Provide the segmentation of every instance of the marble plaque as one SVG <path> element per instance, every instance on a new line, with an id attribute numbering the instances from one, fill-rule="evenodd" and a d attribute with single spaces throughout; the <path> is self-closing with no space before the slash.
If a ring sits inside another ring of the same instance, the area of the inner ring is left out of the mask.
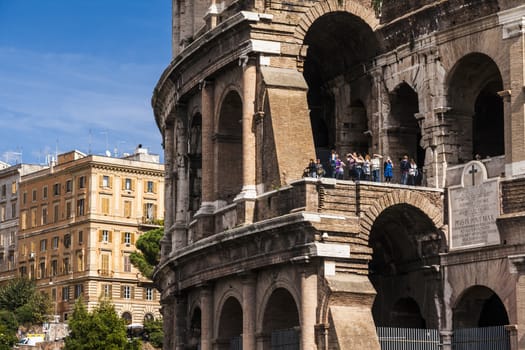
<path id="1" fill-rule="evenodd" d="M 467 164 L 463 171 L 461 186 L 450 187 L 449 191 L 450 245 L 451 249 L 463 249 L 471 247 L 477 247 L 497 244 L 501 243 L 496 221 L 499 215 L 499 182 L 497 178 L 488 180 L 486 170 L 484 166 L 481 162 L 474 161 Z"/>

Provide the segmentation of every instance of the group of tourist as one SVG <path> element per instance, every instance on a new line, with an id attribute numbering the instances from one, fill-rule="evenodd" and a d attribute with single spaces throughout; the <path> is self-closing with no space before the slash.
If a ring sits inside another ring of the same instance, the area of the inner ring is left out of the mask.
<path id="1" fill-rule="evenodd" d="M 381 162 L 383 156 L 375 153 L 371 155 L 367 153 L 363 155 L 357 152 L 348 153 L 346 156 L 346 163 L 342 160 L 334 148 L 330 153 L 329 162 L 329 169 L 325 170 L 320 159 L 311 159 L 304 171 L 304 176 L 315 178 L 319 178 L 327 176 L 327 175 L 337 179 L 359 181 L 363 180 L 366 181 L 381 182 Z M 400 170 L 400 183 L 404 185 L 417 185 L 419 174 L 417 164 L 413 158 L 409 159 L 408 155 L 404 155 L 400 160 L 399 166 Z M 385 182 L 389 183 L 393 180 L 394 164 L 390 157 L 386 157 L 383 163 L 383 178 Z"/>

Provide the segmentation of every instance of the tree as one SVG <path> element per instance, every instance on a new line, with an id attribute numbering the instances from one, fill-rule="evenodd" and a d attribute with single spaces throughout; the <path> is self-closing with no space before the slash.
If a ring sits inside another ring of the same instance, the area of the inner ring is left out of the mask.
<path id="1" fill-rule="evenodd" d="M 21 324 L 28 326 L 46 321 L 47 316 L 50 311 L 50 301 L 47 295 L 39 293 L 36 289 L 36 283 L 26 278 L 15 278 L 0 289 L 0 324 L 4 332 L 15 334 L 18 328 Z"/>
<path id="2" fill-rule="evenodd" d="M 147 336 L 148 341 L 156 348 L 162 348 L 163 344 L 163 325 L 162 320 L 155 319 L 155 320 L 146 321 L 144 325 L 144 331 Z"/>
<path id="3" fill-rule="evenodd" d="M 124 320 L 118 316 L 113 305 L 107 300 L 102 300 L 98 306 L 90 314 L 87 310 L 81 299 L 76 302 L 73 314 L 68 323 L 70 331 L 69 335 L 65 339 L 65 350 L 96 350 L 100 349 L 115 350 L 127 349 L 128 345 L 128 341 L 126 335 L 126 328 Z"/>
<path id="4" fill-rule="evenodd" d="M 163 235 L 164 231 L 163 227 L 145 232 L 136 242 L 136 246 L 140 251 L 133 252 L 130 256 L 131 263 L 142 273 L 142 275 L 150 279 L 152 278 L 153 272 L 155 267 L 158 263 L 160 258 L 160 241 Z"/>

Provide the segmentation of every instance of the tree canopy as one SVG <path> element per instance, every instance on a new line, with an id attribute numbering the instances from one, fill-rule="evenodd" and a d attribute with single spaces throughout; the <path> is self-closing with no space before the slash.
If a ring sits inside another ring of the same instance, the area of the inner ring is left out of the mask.
<path id="1" fill-rule="evenodd" d="M 96 350 L 100 349 L 115 350 L 126 349 L 128 345 L 125 322 L 117 314 L 113 305 L 108 300 L 102 300 L 98 306 L 91 312 L 88 312 L 83 302 L 80 298 L 75 305 L 74 311 L 68 322 L 70 333 L 65 339 L 65 350 Z"/>
<path id="2" fill-rule="evenodd" d="M 151 279 L 155 266 L 158 264 L 160 256 L 160 241 L 163 235 L 164 230 L 163 227 L 148 231 L 141 235 L 137 241 L 136 246 L 140 251 L 133 252 L 130 256 L 131 263 L 146 277 Z"/>

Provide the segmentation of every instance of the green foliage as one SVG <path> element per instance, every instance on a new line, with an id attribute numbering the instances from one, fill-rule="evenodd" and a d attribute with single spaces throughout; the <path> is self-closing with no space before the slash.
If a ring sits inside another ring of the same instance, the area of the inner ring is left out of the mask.
<path id="1" fill-rule="evenodd" d="M 5 350 L 10 349 L 15 344 L 17 340 L 16 333 L 18 327 L 18 323 L 15 315 L 12 311 L 4 310 L 0 310 L 0 350 Z"/>
<path id="2" fill-rule="evenodd" d="M 0 325 L 4 325 L 8 330 L 13 328 L 13 321 L 15 324 L 14 330 L 16 330 L 21 323 L 27 326 L 45 321 L 50 309 L 50 299 L 45 295 L 37 292 L 35 282 L 25 278 L 16 278 L 0 288 L 0 309 L 4 312 L 10 312 L 8 317 L 5 313 L 0 314 Z M 12 320 L 14 316 L 15 321 Z"/>
<path id="3" fill-rule="evenodd" d="M 126 328 L 124 320 L 118 316 L 113 305 L 108 300 L 102 300 L 97 308 L 90 313 L 86 309 L 81 299 L 76 302 L 74 311 L 72 316 L 68 323 L 70 333 L 65 339 L 65 350 L 96 350 L 100 349 L 115 350 L 121 350 L 128 349 L 128 341 L 126 335 Z"/>
<path id="4" fill-rule="evenodd" d="M 160 256 L 160 241 L 163 235 L 164 230 L 163 227 L 145 232 L 137 241 L 136 246 L 140 251 L 133 252 L 130 256 L 130 261 L 142 274 L 144 276 L 151 279 L 155 266 L 158 264 Z"/>
<path id="5" fill-rule="evenodd" d="M 374 9 L 376 13 L 376 14 L 380 13 L 381 8 L 383 0 L 371 0 L 371 4 Z"/>
<path id="6" fill-rule="evenodd" d="M 163 337 L 164 337 L 162 320 L 155 319 L 157 320 L 146 321 L 144 325 L 144 330 L 147 335 L 148 333 L 148 340 L 153 346 L 158 348 L 162 348 L 163 344 Z"/>

